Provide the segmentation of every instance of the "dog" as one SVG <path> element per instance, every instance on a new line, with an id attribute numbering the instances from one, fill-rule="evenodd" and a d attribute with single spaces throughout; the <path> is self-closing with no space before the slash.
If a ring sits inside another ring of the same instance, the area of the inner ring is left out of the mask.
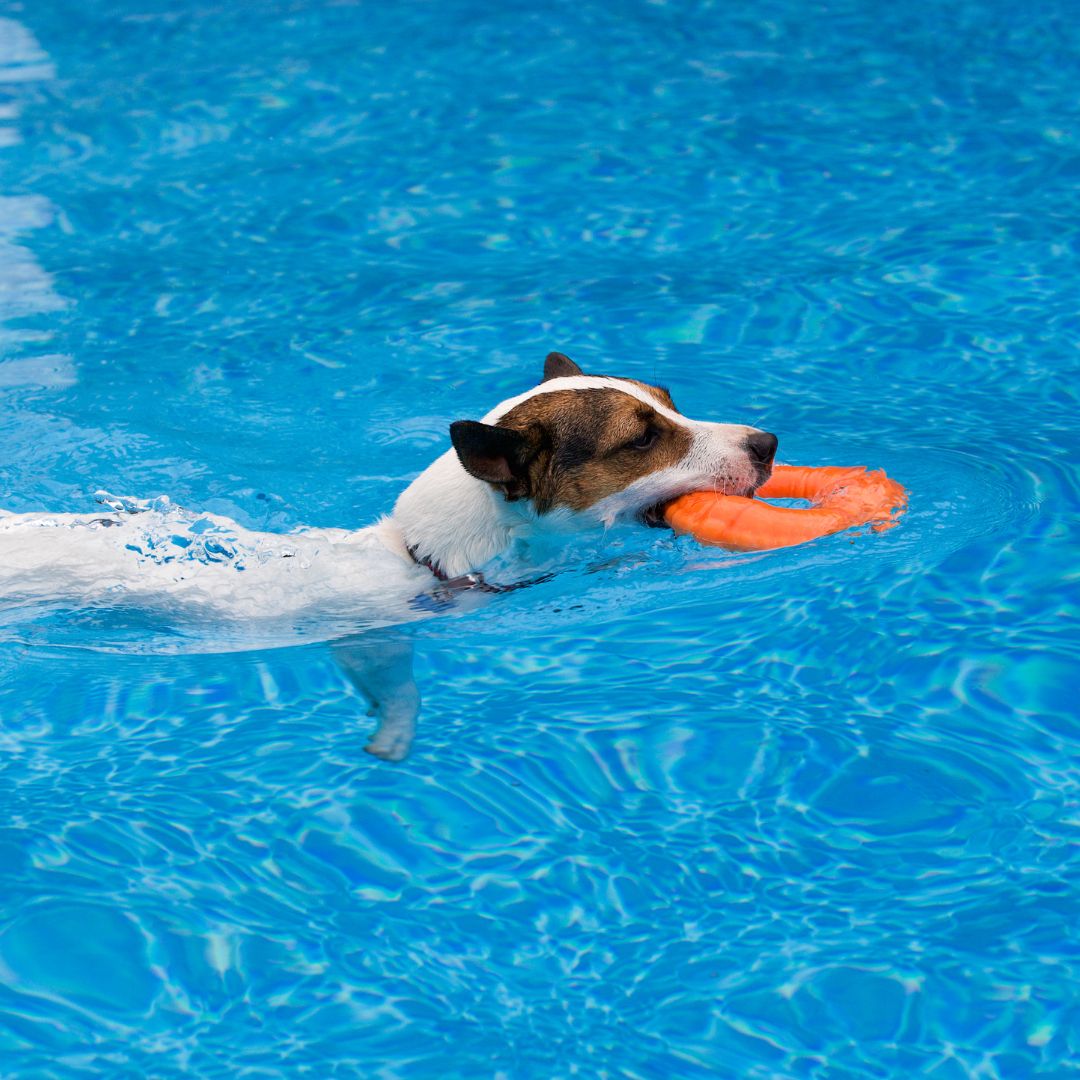
<path id="1" fill-rule="evenodd" d="M 660 527 L 665 505 L 680 494 L 705 489 L 751 497 L 770 475 L 778 441 L 773 434 L 749 426 L 692 420 L 679 413 L 667 389 L 631 379 L 585 374 L 569 357 L 556 351 L 547 356 L 540 384 L 495 406 L 481 421 L 460 420 L 449 425 L 451 447 L 404 489 L 390 514 L 362 530 L 302 529 L 286 535 L 253 532 L 221 516 L 192 514 L 163 499 L 144 502 L 99 495 L 108 512 L 94 515 L 0 513 L 0 597 L 9 603 L 91 606 L 138 605 L 246 627 L 269 621 L 319 619 L 323 626 L 364 624 L 365 632 L 348 634 L 330 644 L 347 677 L 370 703 L 378 726 L 365 750 L 385 760 L 402 760 L 411 746 L 420 705 L 409 641 L 385 630 L 431 615 L 455 596 L 470 592 L 494 593 L 527 584 L 536 549 L 572 547 L 582 533 L 628 522 Z M 483 568 L 497 557 L 508 558 L 524 577 L 499 584 L 486 581 Z"/>

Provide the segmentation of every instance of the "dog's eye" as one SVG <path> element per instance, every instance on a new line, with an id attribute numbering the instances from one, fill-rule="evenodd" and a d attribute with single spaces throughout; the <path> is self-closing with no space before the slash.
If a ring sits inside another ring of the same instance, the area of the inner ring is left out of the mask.
<path id="1" fill-rule="evenodd" d="M 652 447 L 659 437 L 659 432 L 654 427 L 648 427 L 638 436 L 626 444 L 627 448 L 639 451 L 643 451 Z"/>

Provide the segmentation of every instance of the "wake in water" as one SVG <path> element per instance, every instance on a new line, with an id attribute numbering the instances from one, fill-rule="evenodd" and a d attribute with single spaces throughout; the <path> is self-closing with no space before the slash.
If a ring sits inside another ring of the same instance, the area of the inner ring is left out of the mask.
<path id="1" fill-rule="evenodd" d="M 144 501 L 101 493 L 96 496 L 103 509 L 93 514 L 13 514 L 0 511 L 0 606 L 137 607 L 220 622 L 344 617 L 373 626 L 415 620 L 418 611 L 409 601 L 431 584 L 429 572 L 405 560 L 391 545 L 382 523 L 360 530 L 302 528 L 285 535 L 252 531 L 225 517 L 181 509 L 166 496 Z"/>

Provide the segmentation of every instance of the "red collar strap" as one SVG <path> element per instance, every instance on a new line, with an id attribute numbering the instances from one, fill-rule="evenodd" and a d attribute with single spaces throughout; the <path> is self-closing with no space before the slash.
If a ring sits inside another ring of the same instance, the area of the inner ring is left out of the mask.
<path id="1" fill-rule="evenodd" d="M 474 589 L 481 591 L 494 593 L 506 591 L 517 586 L 506 587 L 491 585 L 485 582 L 482 574 L 472 573 L 451 578 L 435 563 L 428 558 L 420 559 L 417 555 L 417 549 L 409 546 L 408 552 L 417 564 L 429 570 L 442 585 L 440 592 L 454 593 Z"/>
<path id="2" fill-rule="evenodd" d="M 441 584 L 439 593 L 451 594 L 464 591 L 473 590 L 489 593 L 506 593 L 550 580 L 555 575 L 546 574 L 530 579 L 506 585 L 499 585 L 486 582 L 481 572 L 470 573 L 451 578 L 436 564 L 427 558 L 418 559 L 416 547 L 407 547 L 408 553 L 417 564 L 429 570 Z"/>

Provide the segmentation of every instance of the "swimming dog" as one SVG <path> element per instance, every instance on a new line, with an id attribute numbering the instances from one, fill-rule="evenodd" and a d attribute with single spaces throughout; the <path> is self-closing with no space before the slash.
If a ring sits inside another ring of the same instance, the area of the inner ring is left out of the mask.
<path id="1" fill-rule="evenodd" d="M 473 589 L 498 590 L 483 579 L 484 564 L 509 553 L 527 578 L 531 551 L 537 543 L 570 543 L 585 530 L 604 530 L 626 520 L 660 526 L 664 504 L 683 493 L 705 489 L 748 496 L 769 478 L 777 443 L 775 435 L 752 427 L 692 420 L 679 413 L 667 389 L 631 379 L 585 374 L 568 356 L 555 352 L 547 356 L 541 383 L 498 405 L 479 421 L 461 419 L 449 425 L 451 447 L 402 492 L 390 515 L 361 530 L 303 529 L 286 535 L 252 532 L 220 516 L 190 514 L 161 499 L 147 503 L 101 496 L 109 514 L 0 514 L 0 597 L 12 601 L 88 606 L 127 604 L 187 611 L 199 618 L 247 623 L 270 618 L 352 620 L 376 631 L 352 635 L 331 645 L 346 674 L 371 704 L 379 726 L 365 749 L 382 759 L 401 760 L 412 742 L 420 700 L 412 674 L 412 646 L 377 631 L 432 613 L 415 603 L 418 596 L 438 587 L 444 594 Z"/>

